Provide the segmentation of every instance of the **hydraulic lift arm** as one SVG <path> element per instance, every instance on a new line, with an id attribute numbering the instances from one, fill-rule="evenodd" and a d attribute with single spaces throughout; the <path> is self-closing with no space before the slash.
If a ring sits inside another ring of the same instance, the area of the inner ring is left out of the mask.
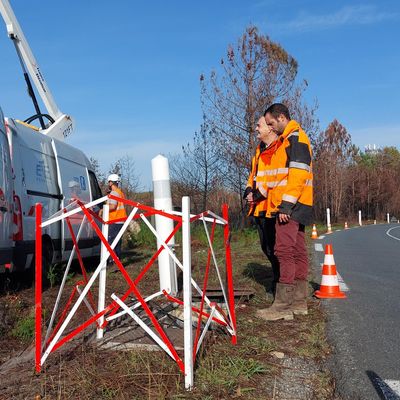
<path id="1" fill-rule="evenodd" d="M 36 115 L 25 121 L 29 123 L 35 119 L 39 119 L 41 127 L 40 131 L 45 134 L 58 139 L 63 140 L 73 132 L 73 122 L 72 118 L 61 112 L 56 103 L 49 89 L 37 62 L 32 52 L 14 13 L 8 0 L 0 0 L 0 12 L 5 22 L 9 38 L 13 41 L 23 69 L 26 82 L 28 86 L 28 91 L 33 101 L 36 111 Z M 48 112 L 48 114 L 41 113 L 28 76 L 28 72 Z M 49 127 L 44 125 L 43 117 L 47 118 L 51 124 Z"/>

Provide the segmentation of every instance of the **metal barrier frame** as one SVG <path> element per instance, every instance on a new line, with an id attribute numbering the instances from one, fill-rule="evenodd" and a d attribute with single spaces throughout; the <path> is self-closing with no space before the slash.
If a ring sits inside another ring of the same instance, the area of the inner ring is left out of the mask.
<path id="1" fill-rule="evenodd" d="M 223 218 L 210 211 L 206 211 L 197 215 L 190 215 L 190 197 L 182 197 L 182 212 L 167 212 L 150 207 L 134 201 L 112 195 L 108 195 L 86 204 L 77 200 L 73 209 L 65 209 L 42 222 L 42 204 L 36 204 L 35 285 L 35 368 L 38 373 L 50 354 L 72 339 L 92 324 L 97 324 L 96 338 L 101 339 L 108 323 L 124 314 L 128 314 L 177 364 L 179 368 L 185 375 L 185 387 L 189 390 L 194 386 L 193 368 L 197 353 L 212 322 L 219 324 L 231 336 L 233 344 L 237 344 L 235 307 L 230 245 L 230 234 L 228 220 L 228 206 L 224 204 L 222 210 Z M 70 255 L 44 340 L 42 338 L 43 329 L 42 318 L 42 228 L 63 219 L 66 220 L 74 245 Z M 132 220 L 140 217 L 162 244 L 143 268 L 135 279 L 131 278 L 113 250 Z M 166 290 L 158 291 L 144 299 L 136 286 L 145 275 L 159 255 L 164 249 L 183 272 L 183 300 L 173 296 Z M 184 315 L 184 361 L 180 358 L 175 348 L 147 304 L 150 300 L 162 295 L 168 301 L 183 305 Z M 202 219 L 209 246 L 202 289 L 191 276 L 191 223 Z M 82 228 L 89 223 L 101 240 L 101 255 L 100 262 L 90 278 L 87 275 L 79 249 L 79 239 Z M 108 241 L 108 205 L 103 206 L 103 220 L 91 208 L 111 198 L 134 208 L 124 222 L 115 240 L 110 245 Z M 110 303 L 106 304 L 105 293 L 107 260 L 111 256 L 129 287 L 120 298 L 113 292 Z M 62 293 L 64 289 L 67 275 L 75 253 L 81 267 L 83 278 L 75 284 L 55 327 L 53 328 Z M 227 309 L 228 315 L 216 304 L 210 301 L 206 294 L 212 259 L 215 267 Z M 219 270 L 213 247 L 213 241 L 216 224 L 223 225 L 224 237 L 226 277 L 226 290 Z M 176 225 L 167 238 L 160 238 L 147 217 L 156 214 L 175 220 Z M 87 306 L 90 316 L 86 321 L 62 336 L 82 302 Z M 168 243 L 180 228 L 182 228 L 182 262 L 178 259 Z M 76 237 L 68 219 L 77 212 L 84 215 Z M 143 307 L 156 332 L 149 328 L 133 310 Z M 95 311 L 94 300 L 91 288 L 97 278 L 99 278 L 99 287 L 97 311 Z M 196 290 L 201 297 L 200 309 L 192 306 L 192 289 Z M 129 308 L 124 302 L 132 293 L 138 301 Z M 193 312 L 198 314 L 195 336 L 193 341 Z M 212 222 L 211 235 L 208 231 L 207 222 Z M 205 303 L 211 310 L 210 314 L 204 311 Z M 208 318 L 202 330 L 202 318 Z M 98 227 L 96 221 L 101 222 L 102 230 Z M 72 305 L 75 295 L 79 295 L 74 304 Z"/>

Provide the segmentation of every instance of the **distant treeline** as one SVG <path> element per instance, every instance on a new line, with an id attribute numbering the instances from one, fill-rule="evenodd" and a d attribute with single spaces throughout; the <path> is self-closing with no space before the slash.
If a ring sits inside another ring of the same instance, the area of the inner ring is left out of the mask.
<path id="1" fill-rule="evenodd" d="M 317 103 L 309 105 L 304 100 L 304 92 L 308 85 L 306 80 L 300 80 L 297 76 L 298 65 L 295 59 L 278 44 L 271 41 L 268 36 L 261 35 L 256 26 L 249 26 L 235 45 L 228 46 L 226 54 L 220 61 L 219 67 L 208 75 L 200 74 L 203 121 L 199 131 L 195 133 L 192 142 L 182 146 L 182 152 L 169 157 L 172 177 L 174 204 L 179 205 L 181 196 L 186 195 L 191 197 L 192 211 L 199 212 L 208 209 L 218 211 L 224 201 L 230 205 L 232 221 L 238 225 L 245 224 L 247 209 L 242 196 L 250 170 L 251 160 L 257 145 L 255 126 L 257 120 L 267 106 L 275 102 L 281 102 L 287 105 L 292 115 L 308 134 L 313 145 L 314 159 L 314 170 L 315 221 L 324 221 L 327 207 L 331 209 L 332 221 L 357 219 L 359 209 L 366 219 L 384 219 L 387 212 L 400 217 L 400 153 L 395 147 L 389 147 L 371 152 L 363 152 L 352 144 L 351 135 L 336 119 L 324 130 L 320 130 L 317 115 Z"/>

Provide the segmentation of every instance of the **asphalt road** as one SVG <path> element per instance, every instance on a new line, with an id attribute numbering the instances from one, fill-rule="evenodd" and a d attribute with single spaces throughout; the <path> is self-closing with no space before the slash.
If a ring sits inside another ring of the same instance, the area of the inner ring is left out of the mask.
<path id="1" fill-rule="evenodd" d="M 328 314 L 328 336 L 334 347 L 335 354 L 331 361 L 337 380 L 338 391 L 346 399 L 391 399 L 400 400 L 400 224 L 382 224 L 342 230 L 315 241 L 323 245 L 332 243 L 336 267 L 344 282 L 348 286 L 347 299 L 336 299 L 322 300 Z M 321 269 L 319 263 L 323 262 L 324 252 L 316 251 L 316 271 L 320 273 Z"/>

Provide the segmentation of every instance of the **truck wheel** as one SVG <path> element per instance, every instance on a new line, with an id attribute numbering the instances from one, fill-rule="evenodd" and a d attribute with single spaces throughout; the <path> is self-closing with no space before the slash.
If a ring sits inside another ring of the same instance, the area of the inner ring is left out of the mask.
<path id="1" fill-rule="evenodd" d="M 43 254 L 42 257 L 42 289 L 46 289 L 50 286 L 50 282 L 48 274 L 49 274 L 50 263 L 47 257 Z"/>
<path id="2" fill-rule="evenodd" d="M 50 285 L 49 273 L 51 264 L 53 257 L 53 250 L 51 244 L 48 240 L 44 240 L 42 246 L 42 288 L 44 289 L 49 287 Z"/>
<path id="3" fill-rule="evenodd" d="M 43 242 L 42 253 L 42 288 L 43 290 L 49 287 L 50 286 L 50 282 L 48 274 L 49 274 L 50 265 L 52 254 L 52 248 L 45 242 Z M 32 261 L 30 269 L 31 273 L 30 274 L 32 278 L 32 283 L 35 284 L 36 273 L 35 258 L 35 256 Z"/>

